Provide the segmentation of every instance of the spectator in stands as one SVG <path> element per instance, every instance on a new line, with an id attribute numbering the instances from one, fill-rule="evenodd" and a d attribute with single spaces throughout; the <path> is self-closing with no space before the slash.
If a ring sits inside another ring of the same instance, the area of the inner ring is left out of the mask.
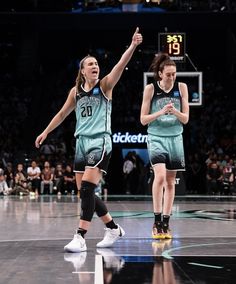
<path id="1" fill-rule="evenodd" d="M 14 176 L 12 163 L 8 162 L 6 168 L 4 169 L 4 173 L 6 181 L 8 185 L 8 187 L 13 188 L 14 184 Z"/>
<path id="2" fill-rule="evenodd" d="M 208 194 L 218 194 L 221 192 L 222 184 L 222 173 L 218 165 L 217 166 L 217 162 L 213 162 L 208 166 L 206 178 L 207 178 L 207 190 Z"/>
<path id="3" fill-rule="evenodd" d="M 223 168 L 222 173 L 222 188 L 221 193 L 227 195 L 231 194 L 230 193 L 231 188 L 233 184 L 233 168 L 229 161 Z"/>
<path id="4" fill-rule="evenodd" d="M 234 167 L 233 170 L 232 175 L 230 177 L 230 184 L 231 182 L 230 190 L 230 194 L 233 194 L 233 196 L 236 192 L 236 167 Z"/>
<path id="5" fill-rule="evenodd" d="M 65 170 L 63 177 L 64 183 L 63 188 L 63 192 L 66 194 L 77 194 L 76 189 L 75 176 L 72 169 L 71 165 L 67 164 Z"/>
<path id="6" fill-rule="evenodd" d="M 30 165 L 27 169 L 27 178 L 31 185 L 32 190 L 37 194 L 39 193 L 40 183 L 40 179 L 41 171 L 39 167 L 37 165 L 36 161 L 33 160 L 31 163 L 31 167 Z"/>
<path id="7" fill-rule="evenodd" d="M 15 182 L 14 193 L 15 194 L 17 194 L 28 195 L 30 190 L 29 184 L 27 180 L 27 175 L 24 171 L 24 169 L 23 164 L 19 163 L 17 166 L 17 170 L 14 177 Z"/>
<path id="8" fill-rule="evenodd" d="M 61 163 L 58 163 L 56 166 L 54 173 L 54 184 L 55 190 L 59 195 L 63 193 L 64 193 L 63 186 L 64 175 L 64 171 Z"/>
<path id="9" fill-rule="evenodd" d="M 4 173 L 3 169 L 0 169 L 0 195 L 6 195 L 10 194 L 11 190 L 12 189 L 8 187 Z"/>
<path id="10" fill-rule="evenodd" d="M 52 194 L 53 192 L 53 179 L 54 177 L 52 169 L 49 162 L 47 161 L 45 161 L 44 164 L 44 166 L 41 173 L 41 182 L 40 193 L 43 194 L 44 194 L 45 188 L 45 186 L 49 187 L 49 193 Z"/>
<path id="11" fill-rule="evenodd" d="M 49 142 L 43 145 L 42 146 L 40 149 L 40 153 L 44 155 L 47 160 L 51 160 L 52 155 L 56 152 L 56 147 L 54 145 L 53 140 L 50 140 Z"/>

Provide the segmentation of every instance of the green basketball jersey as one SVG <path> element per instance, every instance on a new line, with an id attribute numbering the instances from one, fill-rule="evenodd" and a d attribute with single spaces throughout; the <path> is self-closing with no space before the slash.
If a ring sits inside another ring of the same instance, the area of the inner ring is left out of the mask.
<path id="1" fill-rule="evenodd" d="M 159 117 L 148 125 L 147 131 L 149 135 L 160 136 L 177 136 L 183 132 L 183 127 L 182 123 L 178 120 L 176 116 L 171 114 L 167 114 Z M 182 104 L 181 95 L 179 89 L 178 82 L 175 82 L 173 88 L 167 93 L 162 90 L 157 82 L 153 83 L 154 87 L 154 91 L 153 96 L 151 102 L 150 113 L 154 113 L 161 110 L 163 107 L 171 101 L 174 105 L 180 112 L 182 108 Z"/>
<path id="2" fill-rule="evenodd" d="M 102 90 L 100 86 L 100 81 L 88 92 L 84 90 L 83 86 L 80 87 L 76 95 L 76 117 L 77 121 L 76 124 L 75 137 L 81 136 L 95 136 L 103 134 L 107 134 L 111 135 L 111 108 L 112 110 L 111 101 L 105 95 Z"/>

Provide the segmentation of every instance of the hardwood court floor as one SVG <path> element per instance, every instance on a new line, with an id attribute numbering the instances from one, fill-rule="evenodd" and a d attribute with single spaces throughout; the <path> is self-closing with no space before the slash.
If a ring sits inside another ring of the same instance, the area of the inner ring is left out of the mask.
<path id="1" fill-rule="evenodd" d="M 78 223 L 80 211 L 80 205 L 77 197 L 41 196 L 37 198 L 8 196 L 0 196 L 0 262 L 1 266 L 0 279 L 0 284 L 27 283 L 31 284 L 70 283 L 96 284 L 103 283 L 150 283 L 154 284 L 197 283 L 235 283 L 236 275 L 236 228 L 235 224 L 236 208 L 236 197 L 220 197 L 184 196 L 176 197 L 171 220 L 171 228 L 175 237 L 171 240 L 151 240 L 151 230 L 153 219 L 151 196 L 109 196 L 107 205 L 116 222 L 120 224 L 126 231 L 125 237 L 119 240 L 113 248 L 101 249 L 96 249 L 96 243 L 102 239 L 104 234 L 103 223 L 95 216 L 93 220 L 91 228 L 87 234 L 86 239 L 88 251 L 81 253 L 64 253 L 63 248 L 72 238 Z"/>

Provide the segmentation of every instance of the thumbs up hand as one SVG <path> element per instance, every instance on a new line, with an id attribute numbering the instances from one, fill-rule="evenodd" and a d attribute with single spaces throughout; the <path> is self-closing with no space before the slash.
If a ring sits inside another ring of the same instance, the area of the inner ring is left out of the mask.
<path id="1" fill-rule="evenodd" d="M 143 38 L 141 33 L 139 31 L 139 27 L 137 27 L 133 35 L 132 40 L 132 45 L 133 43 L 136 47 L 137 46 L 142 43 Z"/>

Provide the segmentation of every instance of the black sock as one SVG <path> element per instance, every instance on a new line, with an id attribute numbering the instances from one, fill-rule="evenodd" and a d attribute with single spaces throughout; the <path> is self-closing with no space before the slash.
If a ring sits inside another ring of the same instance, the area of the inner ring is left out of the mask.
<path id="1" fill-rule="evenodd" d="M 111 221 L 105 224 L 107 228 L 113 229 L 117 229 L 119 227 L 114 223 L 113 218 Z"/>
<path id="2" fill-rule="evenodd" d="M 155 220 L 155 224 L 158 226 L 160 226 L 161 225 L 162 213 L 154 213 Z"/>
<path id="3" fill-rule="evenodd" d="M 163 215 L 163 226 L 165 227 L 169 227 L 169 222 L 170 216 L 168 215 Z"/>
<path id="4" fill-rule="evenodd" d="M 80 234 L 84 239 L 84 236 L 87 232 L 88 231 L 81 228 L 80 227 L 77 231 L 77 234 Z"/>

